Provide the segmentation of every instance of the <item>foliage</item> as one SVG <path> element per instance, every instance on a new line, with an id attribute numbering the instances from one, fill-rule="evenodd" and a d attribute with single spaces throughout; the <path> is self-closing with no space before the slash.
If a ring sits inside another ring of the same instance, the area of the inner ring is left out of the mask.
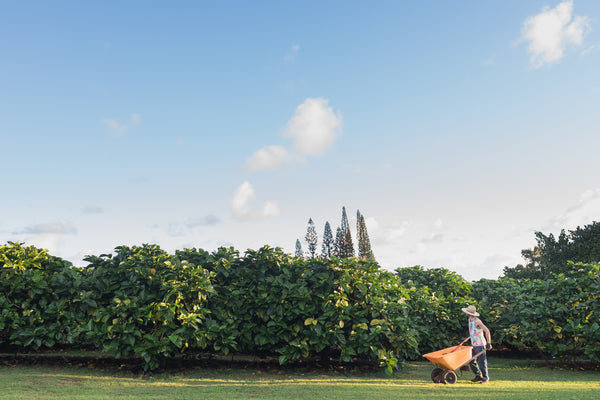
<path id="1" fill-rule="evenodd" d="M 295 247 L 295 257 L 302 258 L 304 257 L 304 252 L 303 252 L 301 243 L 299 239 L 297 239 Z"/>
<path id="2" fill-rule="evenodd" d="M 357 230 L 358 252 L 358 257 L 365 260 L 376 261 L 372 250 L 368 233 L 364 217 L 357 209 Z"/>
<path id="3" fill-rule="evenodd" d="M 514 348 L 537 351 L 549 357 L 558 357 L 584 355 L 594 362 L 600 362 L 600 302 L 597 297 L 600 292 L 600 264 L 569 263 L 564 273 L 552 275 L 546 279 L 517 280 L 510 278 L 503 278 L 496 281 L 482 280 L 474 283 L 474 289 L 481 302 L 481 310 L 487 310 L 486 315 L 494 329 L 496 340 Z"/>
<path id="4" fill-rule="evenodd" d="M 354 259 L 309 259 L 293 258 L 281 251 L 266 246 L 257 251 L 248 250 L 243 258 L 233 249 L 221 249 L 208 268 L 215 273 L 214 282 L 215 293 L 210 297 L 207 306 L 212 311 L 206 322 L 213 350 L 227 354 L 234 351 L 246 354 L 263 355 L 278 355 L 281 363 L 316 356 L 326 359 L 332 356 L 344 361 L 358 359 L 378 360 L 393 370 L 398 360 L 397 356 L 415 357 L 417 344 L 407 324 L 406 289 L 393 282 L 393 275 L 382 271 L 375 263 L 360 262 Z M 190 252 L 187 259 L 196 261 Z"/>
<path id="5" fill-rule="evenodd" d="M 341 257 L 341 255 L 343 251 L 342 247 L 344 242 L 344 235 L 340 227 L 337 227 L 336 232 L 335 240 L 334 243 L 334 247 L 333 256 L 337 257 Z"/>
<path id="6" fill-rule="evenodd" d="M 181 353 L 192 355 L 202 352 L 217 354 L 239 353 L 256 356 L 277 356 L 282 363 L 305 358 L 378 361 L 390 372 L 403 360 L 418 359 L 420 354 L 458 343 L 467 333 L 464 315 L 460 309 L 469 304 L 477 305 L 486 324 L 493 331 L 494 343 L 541 352 L 549 357 L 583 354 L 592 361 L 600 362 L 600 273 L 598 264 L 569 264 L 564 273 L 551 275 L 546 280 L 505 278 L 468 283 L 459 275 L 443 268 L 425 269 L 419 266 L 397 269 L 394 273 L 383 270 L 375 262 L 353 258 L 298 258 L 267 246 L 240 254 L 234 248 L 221 248 L 212 253 L 199 249 L 186 249 L 169 254 L 155 245 L 116 247 L 114 255 L 87 256 L 89 265 L 82 269 L 72 268 L 71 264 L 36 248 L 11 243 L 0 248 L 0 344 L 27 350 L 60 345 L 95 346 L 117 357 L 140 356 L 148 369 L 155 369 L 167 357 Z"/>
<path id="7" fill-rule="evenodd" d="M 80 280 L 79 270 L 71 268 L 71 263 L 48 254 L 46 250 L 38 249 L 32 246 L 24 247 L 22 243 L 9 242 L 9 244 L 0 246 L 0 345 L 10 345 L 27 348 L 37 349 L 41 347 L 51 347 L 57 344 L 70 344 L 75 342 L 78 336 L 78 328 L 77 315 L 74 311 L 74 303 Z"/>
<path id="8" fill-rule="evenodd" d="M 344 206 L 342 209 L 342 219 L 340 228 L 336 235 L 336 248 L 337 252 L 336 255 L 341 258 L 346 258 L 353 257 L 355 253 L 349 224 L 345 208 Z"/>
<path id="9" fill-rule="evenodd" d="M 600 262 L 600 223 L 594 221 L 590 224 L 572 230 L 566 233 L 564 228 L 556 239 L 553 234 L 545 235 L 539 231 L 535 233 L 537 244 L 533 249 L 522 250 L 522 255 L 528 262 L 525 266 L 519 265 L 513 268 L 505 267 L 503 276 L 517 279 L 521 278 L 544 279 L 550 275 L 565 272 L 565 268 L 569 268 L 568 261 L 588 263 Z"/>
<path id="10" fill-rule="evenodd" d="M 135 355 L 143 357 L 147 369 L 155 369 L 165 357 L 182 352 L 189 348 L 204 348 L 208 345 L 206 333 L 202 327 L 208 311 L 205 306 L 207 296 L 213 291 L 210 280 L 211 274 L 203 268 L 168 254 L 155 245 L 144 245 L 140 247 L 117 246 L 115 255 L 90 256 L 85 259 L 90 263 L 84 270 L 85 282 L 80 301 L 86 304 L 87 322 L 83 328 L 89 342 L 119 358 Z"/>
<path id="11" fill-rule="evenodd" d="M 330 224 L 327 221 L 325 224 L 322 245 L 322 249 L 321 256 L 324 258 L 329 258 L 334 256 L 335 247 L 334 246 L 335 241 L 334 241 Z"/>
<path id="12" fill-rule="evenodd" d="M 305 239 L 308 245 L 308 250 L 311 258 L 315 258 L 318 240 L 318 238 L 312 218 L 310 218 L 308 222 L 307 232 L 305 236 Z"/>
<path id="13" fill-rule="evenodd" d="M 395 270 L 397 278 L 403 283 L 411 288 L 410 301 L 415 319 L 415 326 L 419 333 L 419 350 L 424 353 L 451 346 L 452 344 L 461 342 L 468 335 L 465 314 L 460 310 L 470 304 L 477 304 L 472 292 L 471 284 L 459 275 L 444 268 L 425 269 L 421 266 L 399 268 Z"/>

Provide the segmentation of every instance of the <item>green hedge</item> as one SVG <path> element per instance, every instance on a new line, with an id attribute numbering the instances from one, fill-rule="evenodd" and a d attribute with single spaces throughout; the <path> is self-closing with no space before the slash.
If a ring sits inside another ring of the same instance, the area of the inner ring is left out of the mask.
<path id="1" fill-rule="evenodd" d="M 439 350 L 459 343 L 469 336 L 466 315 L 460 310 L 468 305 L 478 305 L 477 300 L 473 297 L 471 284 L 458 274 L 443 268 L 426 269 L 421 266 L 396 269 L 396 274 L 399 280 L 412 289 L 410 295 L 410 302 L 415 320 L 415 326 L 418 332 L 419 351 L 423 353 Z"/>
<path id="2" fill-rule="evenodd" d="M 153 369 L 159 366 L 164 359 L 191 348 L 206 348 L 209 342 L 204 327 L 205 318 L 210 312 L 206 307 L 206 299 L 213 291 L 211 280 L 212 274 L 202 267 L 168 254 L 155 245 L 129 248 L 125 246 L 116 248 L 116 255 L 89 256 L 85 259 L 90 264 L 81 271 L 84 277 L 81 299 L 85 306 L 85 319 L 82 328 L 88 343 L 112 354 L 117 358 L 134 355 L 143 357 L 147 369 Z"/>
<path id="3" fill-rule="evenodd" d="M 550 275 L 547 279 L 518 280 L 503 278 L 496 281 L 484 280 L 474 283 L 475 294 L 480 298 L 484 316 L 494 331 L 494 340 L 516 349 L 535 351 L 545 356 L 554 358 L 583 355 L 593 362 L 600 363 L 600 302 L 598 298 L 600 291 L 600 266 L 596 264 L 572 264 L 567 273 Z"/>
<path id="4" fill-rule="evenodd" d="M 453 345 L 468 335 L 464 314 L 460 309 L 469 304 L 477 305 L 497 344 L 538 351 L 551 357 L 582 355 L 600 363 L 600 279 L 599 266 L 579 264 L 567 274 L 555 275 L 546 280 L 483 280 L 470 284 L 457 274 L 442 268 L 427 270 L 420 266 L 387 271 L 374 262 L 355 259 L 307 259 L 291 257 L 280 249 L 266 247 L 240 255 L 234 248 L 221 248 L 211 253 L 198 249 L 185 249 L 169 254 L 155 245 L 117 247 L 114 254 L 87 257 L 88 266 L 80 269 L 46 251 L 10 242 L 0 248 L 0 347 L 24 351 L 64 345 L 93 347 L 118 357 L 142 357 L 146 369 L 156 369 L 167 358 L 179 354 L 196 355 L 200 353 L 229 354 L 233 352 L 247 355 L 278 357 L 281 364 L 300 359 L 335 359 L 342 361 L 369 360 L 393 370 L 401 360 L 419 359 L 421 354 Z"/>
<path id="5" fill-rule="evenodd" d="M 71 268 L 71 263 L 48 254 L 47 250 L 41 250 L 34 247 L 24 247 L 19 243 L 9 242 L 8 246 L 0 246 L 0 345 L 36 349 L 76 343 L 80 334 L 79 325 L 81 317 L 76 311 L 81 280 L 77 270 Z"/>

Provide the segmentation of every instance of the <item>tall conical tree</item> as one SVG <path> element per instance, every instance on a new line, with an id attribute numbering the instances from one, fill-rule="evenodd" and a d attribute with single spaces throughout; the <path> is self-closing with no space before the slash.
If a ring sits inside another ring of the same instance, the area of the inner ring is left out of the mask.
<path id="1" fill-rule="evenodd" d="M 334 245 L 334 256 L 338 257 L 342 257 L 342 255 L 344 251 L 344 242 L 345 240 L 344 235 L 340 227 L 337 227 L 335 240 Z"/>
<path id="2" fill-rule="evenodd" d="M 312 218 L 309 218 L 306 236 L 305 235 L 305 239 L 308 244 L 308 250 L 311 258 L 315 258 L 316 250 L 317 248 L 318 238 Z"/>
<path id="3" fill-rule="evenodd" d="M 295 257 L 298 257 L 303 258 L 304 256 L 304 254 L 302 248 L 301 243 L 299 239 L 297 239 L 296 244 Z"/>
<path id="4" fill-rule="evenodd" d="M 358 252 L 358 257 L 364 260 L 375 261 L 374 255 L 372 251 L 370 242 L 364 217 L 357 209 L 357 230 Z"/>
<path id="5" fill-rule="evenodd" d="M 325 225 L 322 243 L 322 252 L 321 254 L 323 258 L 329 258 L 334 256 L 335 246 L 335 242 L 332 233 L 331 227 L 328 221 L 325 224 Z"/>
<path id="6" fill-rule="evenodd" d="M 340 250 L 341 254 L 339 256 L 342 258 L 346 258 L 353 257 L 355 253 L 354 252 L 352 237 L 346 211 L 344 206 L 342 209 L 342 215 L 341 230 L 344 238 L 341 247 L 340 245 Z"/>

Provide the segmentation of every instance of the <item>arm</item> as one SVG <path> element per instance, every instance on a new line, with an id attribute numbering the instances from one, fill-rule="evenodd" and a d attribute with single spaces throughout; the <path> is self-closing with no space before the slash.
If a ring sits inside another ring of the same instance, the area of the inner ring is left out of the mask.
<path id="1" fill-rule="evenodd" d="M 482 320 L 477 319 L 476 324 L 477 327 L 483 330 L 485 337 L 485 338 L 487 342 L 490 346 L 491 348 L 491 334 L 489 330 L 481 321 Z"/>

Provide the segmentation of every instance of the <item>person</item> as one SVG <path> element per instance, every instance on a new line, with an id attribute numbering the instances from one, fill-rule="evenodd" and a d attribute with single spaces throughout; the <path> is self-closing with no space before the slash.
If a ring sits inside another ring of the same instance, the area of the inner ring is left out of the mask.
<path id="1" fill-rule="evenodd" d="M 480 320 L 475 306 L 471 305 L 461 310 L 468 316 L 468 324 L 470 337 L 473 348 L 472 352 L 474 356 L 478 354 L 480 355 L 470 362 L 471 369 L 476 376 L 472 381 L 475 382 L 480 382 L 483 384 L 489 384 L 489 379 L 487 365 L 486 350 L 490 350 L 492 348 L 491 341 L 491 335 L 489 330 Z"/>

